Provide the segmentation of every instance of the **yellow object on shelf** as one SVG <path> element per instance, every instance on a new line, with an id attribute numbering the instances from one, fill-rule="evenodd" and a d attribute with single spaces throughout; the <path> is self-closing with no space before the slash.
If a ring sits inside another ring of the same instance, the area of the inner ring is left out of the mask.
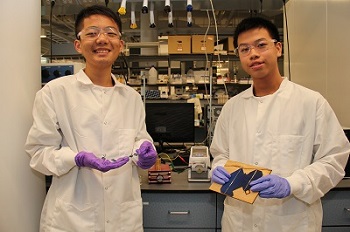
<path id="1" fill-rule="evenodd" d="M 126 8 L 125 7 L 121 7 L 118 9 L 118 13 L 121 15 L 125 15 L 126 13 Z"/>

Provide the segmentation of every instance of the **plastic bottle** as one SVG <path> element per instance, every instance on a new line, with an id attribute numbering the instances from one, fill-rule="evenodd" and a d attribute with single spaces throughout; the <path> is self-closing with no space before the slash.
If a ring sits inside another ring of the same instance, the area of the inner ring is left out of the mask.
<path id="1" fill-rule="evenodd" d="M 158 80 L 158 72 L 154 66 L 152 64 L 152 66 L 149 71 L 148 82 L 148 84 L 157 84 Z"/>
<path id="2" fill-rule="evenodd" d="M 187 83 L 194 83 L 195 82 L 194 77 L 194 71 L 192 70 L 192 66 L 187 72 L 186 76 L 187 78 Z"/>

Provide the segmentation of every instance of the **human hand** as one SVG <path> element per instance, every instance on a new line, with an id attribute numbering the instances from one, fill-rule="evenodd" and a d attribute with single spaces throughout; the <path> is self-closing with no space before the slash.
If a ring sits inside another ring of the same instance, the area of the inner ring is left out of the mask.
<path id="1" fill-rule="evenodd" d="M 129 161 L 129 157 L 121 157 L 114 161 L 112 161 L 102 158 L 97 157 L 92 153 L 81 151 L 75 157 L 75 161 L 78 167 L 87 167 L 92 168 L 98 170 L 102 172 L 106 172 L 112 169 L 115 169 L 120 167 L 127 163 Z"/>
<path id="2" fill-rule="evenodd" d="M 263 198 L 284 198 L 290 195 L 290 191 L 291 191 L 289 182 L 284 178 L 280 177 L 276 175 L 268 175 L 260 178 L 251 182 L 250 185 L 251 186 L 250 190 L 254 192 L 259 192 L 259 196 Z"/>
<path id="3" fill-rule="evenodd" d="M 144 141 L 139 148 L 139 149 L 135 150 L 138 155 L 138 159 L 137 164 L 140 168 L 144 169 L 148 169 L 154 165 L 156 161 L 157 157 L 157 152 L 155 151 L 153 146 L 152 143 L 148 142 L 149 141 Z"/>
<path id="4" fill-rule="evenodd" d="M 229 179 L 231 176 L 226 170 L 224 167 L 220 166 L 219 166 L 215 168 L 212 173 L 212 181 L 222 185 L 229 181 Z"/>

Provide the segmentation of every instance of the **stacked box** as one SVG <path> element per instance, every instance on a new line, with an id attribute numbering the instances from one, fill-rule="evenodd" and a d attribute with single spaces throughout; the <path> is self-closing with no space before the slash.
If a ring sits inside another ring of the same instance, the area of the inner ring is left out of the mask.
<path id="1" fill-rule="evenodd" d="M 214 35 L 192 35 L 192 53 L 195 54 L 205 54 L 205 53 L 209 54 L 214 52 Z"/>
<path id="2" fill-rule="evenodd" d="M 186 36 L 168 36 L 168 53 L 171 54 L 190 54 L 191 52 L 191 36 Z"/>

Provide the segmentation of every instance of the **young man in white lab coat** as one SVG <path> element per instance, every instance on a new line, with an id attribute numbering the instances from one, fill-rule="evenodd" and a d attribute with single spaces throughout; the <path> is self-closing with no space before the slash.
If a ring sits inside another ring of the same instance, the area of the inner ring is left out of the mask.
<path id="1" fill-rule="evenodd" d="M 156 162 L 157 154 L 152 143 L 152 139 L 146 131 L 144 107 L 140 95 L 133 89 L 123 84 L 119 83 L 111 72 L 112 66 L 123 48 L 124 43 L 121 39 L 121 22 L 119 16 L 106 7 L 98 5 L 85 8 L 77 15 L 76 24 L 76 32 L 77 38 L 74 43 L 75 49 L 84 56 L 87 66 L 76 74 L 56 79 L 45 85 L 36 95 L 33 111 L 34 122 L 29 132 L 25 147 L 31 157 L 30 166 L 34 169 L 44 174 L 53 176 L 52 184 L 47 194 L 41 217 L 40 231 L 50 232 L 57 231 L 132 232 L 142 232 L 142 204 L 139 177 L 137 170 L 137 166 L 147 170 Z M 129 160 L 129 156 L 135 152 L 139 155 Z"/>
<path id="2" fill-rule="evenodd" d="M 224 106 L 215 127 L 214 135 L 210 150 L 214 158 L 212 165 L 212 181 L 223 185 L 229 180 L 230 174 L 222 168 L 227 160 L 233 160 L 272 169 L 272 174 L 250 182 L 251 191 L 258 192 L 260 197 L 251 205 L 226 196 L 222 224 L 222 232 L 243 232 L 264 231 L 293 232 L 297 231 L 310 232 L 321 232 L 322 220 L 322 207 L 320 198 L 336 185 L 344 177 L 344 168 L 350 152 L 350 145 L 333 111 L 327 101 L 318 93 L 291 82 L 287 78 L 280 75 L 277 60 L 282 54 L 282 46 L 277 28 L 270 21 L 256 17 L 243 20 L 237 27 L 234 36 L 234 42 L 242 67 L 253 79 L 253 85 L 245 91 L 230 99 Z"/>

